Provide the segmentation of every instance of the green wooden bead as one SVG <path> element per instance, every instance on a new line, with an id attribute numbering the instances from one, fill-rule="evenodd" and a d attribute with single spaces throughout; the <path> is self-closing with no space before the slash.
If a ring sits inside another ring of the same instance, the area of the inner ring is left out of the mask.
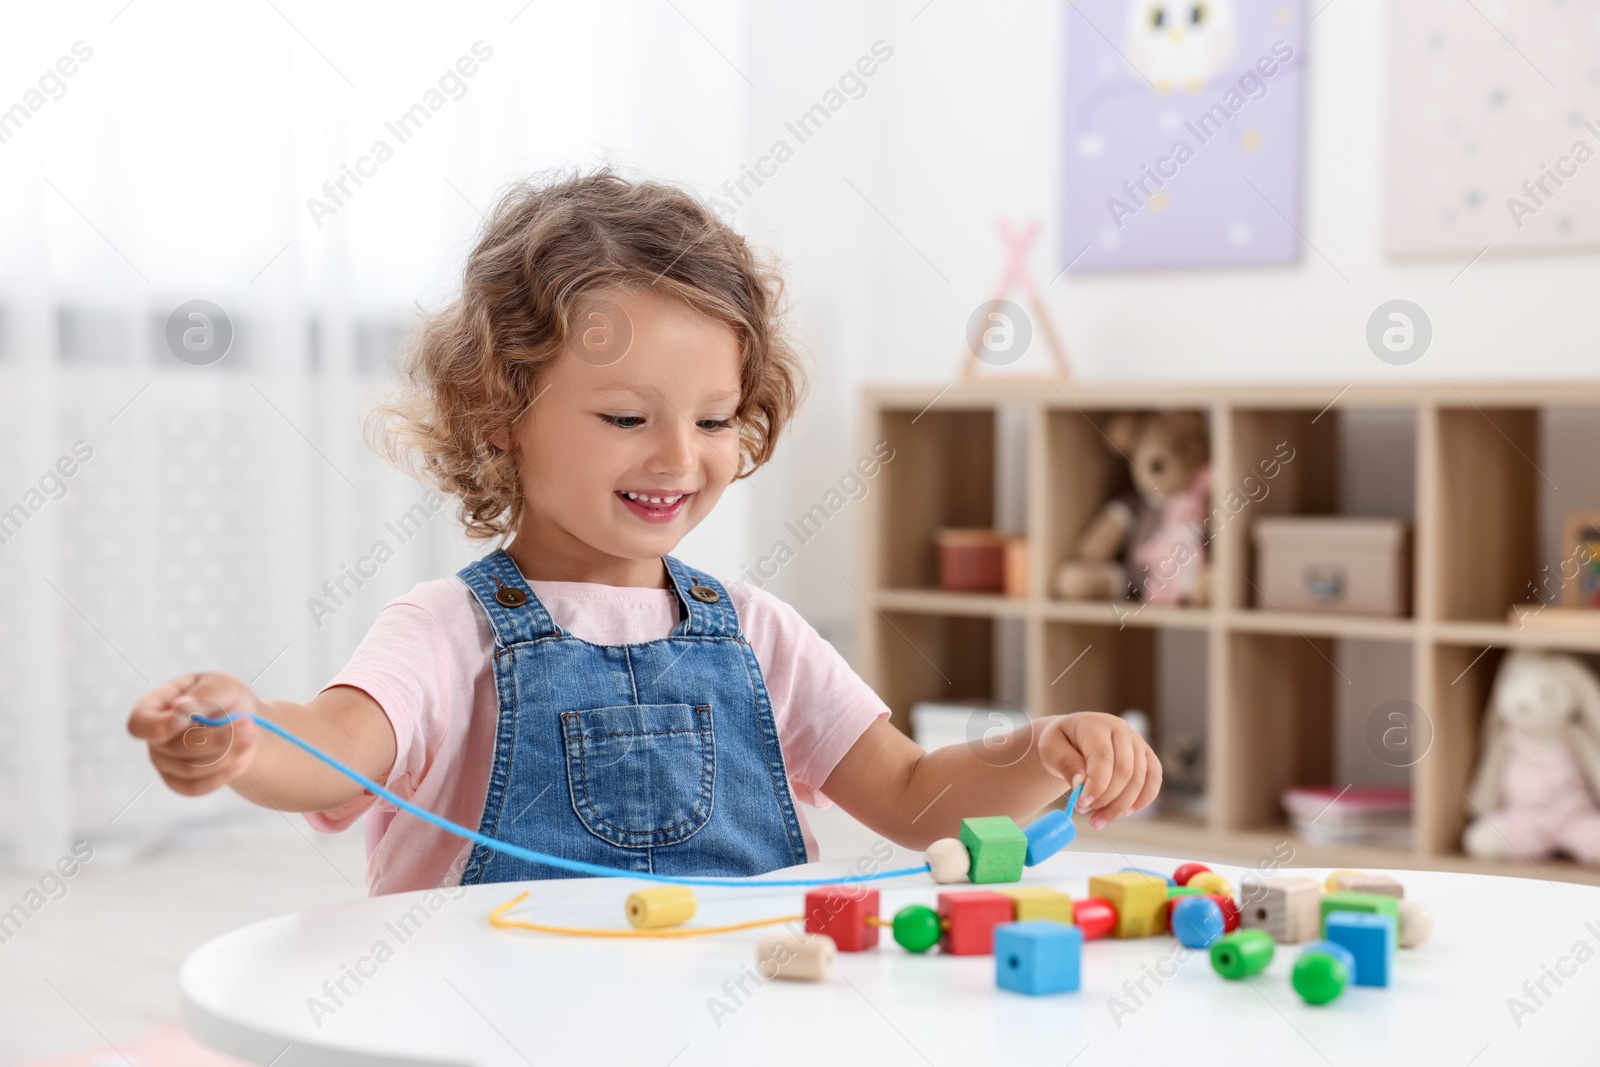
<path id="1" fill-rule="evenodd" d="M 1026 834 L 1009 816 L 965 818 L 960 825 L 959 838 L 971 855 L 970 881 L 975 884 L 1019 881 L 1023 872 L 1028 844 Z"/>
<path id="2" fill-rule="evenodd" d="M 939 942 L 941 930 L 939 917 L 936 911 L 924 905 L 908 905 L 895 913 L 892 926 L 894 940 L 910 952 L 917 953 L 924 952 Z"/>
<path id="3" fill-rule="evenodd" d="M 1323 952 L 1312 951 L 1303 953 L 1294 964 L 1291 977 L 1292 986 L 1302 998 L 1312 1005 L 1325 1004 L 1339 997 L 1349 982 L 1349 973 L 1343 962 L 1334 956 Z"/>
<path id="4" fill-rule="evenodd" d="M 1257 974 L 1264 970 L 1273 958 L 1275 947 L 1274 939 L 1267 931 L 1260 929 L 1240 929 L 1224 936 L 1213 943 L 1210 949 L 1210 957 L 1213 968 L 1222 977 L 1230 979 L 1240 979 Z"/>
<path id="5" fill-rule="evenodd" d="M 1185 885 L 1168 885 L 1166 892 L 1169 899 L 1181 896 L 1204 894 L 1204 890 L 1198 887 L 1193 887 Z"/>

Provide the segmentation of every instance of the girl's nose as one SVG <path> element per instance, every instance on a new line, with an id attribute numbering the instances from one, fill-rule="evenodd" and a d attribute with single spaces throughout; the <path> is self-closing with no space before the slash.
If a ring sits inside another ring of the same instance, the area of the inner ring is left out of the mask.
<path id="1" fill-rule="evenodd" d="M 664 423 L 654 442 L 655 446 L 650 465 L 652 470 L 665 474 L 680 474 L 692 472 L 696 463 L 696 456 L 692 441 L 693 425 L 682 419 L 675 419 Z"/>

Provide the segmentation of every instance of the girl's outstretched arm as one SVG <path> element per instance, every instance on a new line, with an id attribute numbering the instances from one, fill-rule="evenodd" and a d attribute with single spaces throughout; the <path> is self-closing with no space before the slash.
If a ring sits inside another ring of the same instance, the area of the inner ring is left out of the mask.
<path id="1" fill-rule="evenodd" d="M 1091 822 L 1098 829 L 1115 818 L 1144 807 L 1158 794 L 1162 778 L 1159 761 L 1146 742 L 1119 717 L 1093 711 L 1043 717 L 999 737 L 925 751 L 882 717 L 872 724 L 838 763 L 820 791 L 875 832 L 906 848 L 924 849 L 935 839 L 956 836 L 962 818 L 1005 814 L 1021 822 L 1084 780 L 1078 811 L 1092 813 Z"/>
<path id="2" fill-rule="evenodd" d="M 128 722 L 128 732 L 149 745 L 151 761 L 170 789 L 194 797 L 228 785 L 257 805 L 285 811 L 326 811 L 359 796 L 363 787 L 246 719 L 215 727 L 200 726 L 190 718 L 191 712 L 213 718 L 236 713 L 252 713 L 271 720 L 380 782 L 389 773 L 398 752 L 393 729 L 379 704 L 361 689 L 335 685 L 303 705 L 290 701 L 262 701 L 241 680 L 217 671 L 181 676 L 154 689 L 135 705 Z"/>

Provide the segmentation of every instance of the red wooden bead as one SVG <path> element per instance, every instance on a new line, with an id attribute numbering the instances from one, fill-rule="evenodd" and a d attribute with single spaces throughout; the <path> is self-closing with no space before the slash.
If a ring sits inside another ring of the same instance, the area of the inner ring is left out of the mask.
<path id="1" fill-rule="evenodd" d="M 1240 910 L 1236 901 L 1231 897 L 1215 894 L 1205 894 L 1219 904 L 1224 918 L 1224 933 L 1231 933 L 1240 927 Z"/>
<path id="2" fill-rule="evenodd" d="M 1180 886 L 1186 885 L 1190 877 L 1198 873 L 1211 870 L 1203 864 L 1190 862 L 1180 865 L 1173 874 L 1173 881 Z"/>
<path id="3" fill-rule="evenodd" d="M 1115 908 L 1111 901 L 1097 897 L 1086 897 L 1073 902 L 1074 922 L 1081 929 L 1084 940 L 1091 940 L 1107 936 L 1114 928 L 1117 920 Z"/>
<path id="4" fill-rule="evenodd" d="M 879 926 L 867 923 L 867 916 L 879 916 L 879 891 L 858 885 L 824 887 L 808 891 L 805 900 L 805 928 L 808 933 L 825 934 L 832 938 L 839 952 L 855 952 L 874 947 L 878 944 Z"/>
<path id="5" fill-rule="evenodd" d="M 954 955 L 983 955 L 992 953 L 993 933 L 995 926 L 1014 921 L 1014 903 L 1010 897 L 991 891 L 970 891 L 958 893 L 939 893 L 938 898 L 938 912 L 943 924 L 947 924 L 939 943 L 943 952 Z"/>

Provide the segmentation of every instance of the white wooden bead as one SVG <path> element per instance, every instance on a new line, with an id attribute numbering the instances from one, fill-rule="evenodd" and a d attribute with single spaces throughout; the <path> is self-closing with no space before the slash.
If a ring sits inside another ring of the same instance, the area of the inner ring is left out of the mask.
<path id="1" fill-rule="evenodd" d="M 1399 919 L 1398 942 L 1401 948 L 1417 948 L 1430 937 L 1433 931 L 1434 920 L 1427 908 L 1415 900 L 1401 899 L 1398 903 Z"/>
<path id="2" fill-rule="evenodd" d="M 934 841 L 925 852 L 925 860 L 930 868 L 930 874 L 935 883 L 950 884 L 966 881 L 970 869 L 971 859 L 966 845 L 958 839 L 948 838 Z"/>
<path id="3" fill-rule="evenodd" d="M 758 968 L 765 977 L 804 981 L 825 981 L 830 977 L 837 951 L 834 939 L 824 934 L 809 934 L 802 936 L 787 932 L 777 932 L 766 935 L 758 944 L 757 955 Z"/>

